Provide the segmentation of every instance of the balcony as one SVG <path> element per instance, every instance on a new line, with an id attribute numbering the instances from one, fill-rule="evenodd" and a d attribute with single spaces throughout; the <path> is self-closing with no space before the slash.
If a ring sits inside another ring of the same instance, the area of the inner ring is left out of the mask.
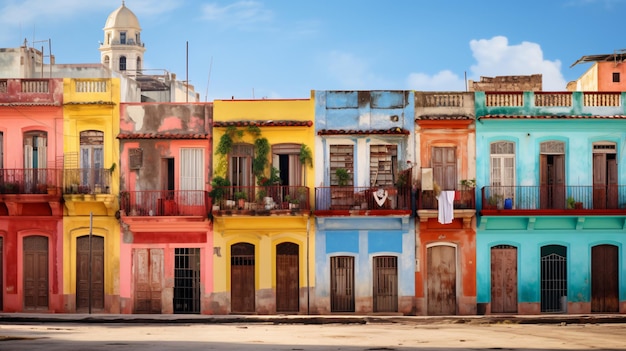
<path id="1" fill-rule="evenodd" d="M 396 187 L 383 188 L 369 187 L 358 187 L 335 186 L 331 187 L 319 187 L 315 189 L 316 203 L 315 214 L 319 216 L 337 216 L 345 215 L 366 216 L 370 215 L 374 216 L 393 215 L 411 215 L 411 188 L 407 187 L 396 188 Z"/>
<path id="2" fill-rule="evenodd" d="M 30 169 L 0 169 L 0 196 L 13 195 L 48 195 L 60 198 L 59 186 L 60 182 L 60 170 L 56 169 L 42 168 L 32 168 Z"/>
<path id="3" fill-rule="evenodd" d="M 584 186 L 486 186 L 481 189 L 481 198 L 482 202 L 481 215 L 583 215 L 587 214 L 600 215 L 608 215 L 613 214 L 626 215 L 626 186 L 618 185 Z"/>
<path id="4" fill-rule="evenodd" d="M 64 169 L 64 175 L 63 190 L 64 194 L 85 194 L 89 195 L 98 194 L 110 194 L 111 170 L 102 168 L 82 168 L 80 169 Z"/>
<path id="5" fill-rule="evenodd" d="M 124 216 L 139 217 L 166 216 L 195 216 L 206 217 L 208 212 L 207 205 L 208 192 L 201 190 L 160 190 L 156 191 L 129 191 L 121 192 L 120 197 L 120 209 Z"/>
<path id="6" fill-rule="evenodd" d="M 309 192 L 309 188 L 302 186 L 227 186 L 225 187 L 214 187 L 211 192 L 213 208 L 212 211 L 213 216 L 252 215 L 252 216 L 273 215 L 289 215 L 306 214 L 310 213 Z"/>
<path id="7" fill-rule="evenodd" d="M 470 189 L 455 190 L 455 195 L 453 203 L 453 208 L 456 210 L 476 209 L 475 200 L 475 189 L 469 188 Z M 434 191 L 430 190 L 426 191 L 420 191 L 418 198 L 418 210 L 438 210 L 438 201 Z"/>

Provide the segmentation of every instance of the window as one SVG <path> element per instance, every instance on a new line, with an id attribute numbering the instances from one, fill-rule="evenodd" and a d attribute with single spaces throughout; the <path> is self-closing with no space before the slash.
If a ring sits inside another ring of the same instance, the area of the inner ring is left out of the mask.
<path id="1" fill-rule="evenodd" d="M 394 186 L 398 170 L 397 157 L 397 145 L 370 145 L 370 183 L 372 186 L 383 187 L 392 187 Z"/>
<path id="2" fill-rule="evenodd" d="M 456 155 L 456 147 L 433 147 L 432 152 L 432 157 L 431 161 L 433 170 L 433 179 L 435 183 L 439 185 L 440 189 L 448 191 L 455 190 L 457 182 L 456 177 L 457 170 L 456 163 L 457 162 Z"/>
<path id="3" fill-rule="evenodd" d="M 89 186 L 89 189 L 95 189 L 96 184 L 101 187 L 107 186 L 103 182 L 104 175 L 102 173 L 104 168 L 103 163 L 103 149 L 104 133 L 100 131 L 90 130 L 80 132 L 80 185 L 85 186 Z"/>
<path id="4" fill-rule="evenodd" d="M 252 159 L 254 155 L 254 149 L 253 145 L 247 144 L 234 144 L 229 158 L 229 178 L 232 186 L 254 186 L 254 182 L 252 170 Z"/>
<path id="5" fill-rule="evenodd" d="M 180 190 L 196 190 L 185 196 L 189 199 L 190 203 L 194 205 L 202 204 L 203 198 L 203 193 L 200 191 L 204 190 L 204 153 L 202 148 L 181 148 L 181 155 L 180 186 Z"/>
<path id="6" fill-rule="evenodd" d="M 501 141 L 499 142 L 491 143 L 490 158 L 491 162 L 490 179 L 490 184 L 492 188 L 492 195 L 496 195 L 503 198 L 512 198 L 514 192 L 515 182 L 515 144 L 511 142 Z"/>
<path id="7" fill-rule="evenodd" d="M 125 56 L 121 56 L 120 58 L 119 65 L 119 70 L 121 71 L 125 71 L 126 69 L 126 58 Z"/>
<path id="8" fill-rule="evenodd" d="M 137 45 L 140 45 L 141 41 L 140 43 L 140 33 L 138 32 L 136 33 L 135 34 L 135 40 Z"/>
<path id="9" fill-rule="evenodd" d="M 140 71 L 141 69 L 141 59 L 139 56 L 137 59 L 136 67 L 137 71 Z"/>
<path id="10" fill-rule="evenodd" d="M 614 72 L 613 75 L 613 82 L 617 83 L 620 82 L 620 73 L 618 72 Z"/>
<path id="11" fill-rule="evenodd" d="M 336 173 L 337 169 L 344 169 L 348 172 L 349 176 L 346 186 L 353 186 L 354 178 L 353 179 L 354 161 L 354 145 L 330 145 L 330 185 L 335 186 L 339 185 Z"/>
<path id="12" fill-rule="evenodd" d="M 108 55 L 104 57 L 104 65 L 109 68 L 110 68 L 110 59 Z"/>
<path id="13" fill-rule="evenodd" d="M 281 185 L 286 186 L 301 186 L 304 184 L 303 177 L 303 168 L 299 158 L 301 146 L 300 144 L 280 144 L 272 146 L 272 167 L 273 167 L 279 170 L 279 174 L 281 181 Z"/>
<path id="14" fill-rule="evenodd" d="M 120 44 L 126 44 L 126 32 L 120 32 Z"/>
<path id="15" fill-rule="evenodd" d="M 24 179 L 26 188 L 32 189 L 39 184 L 46 184 L 47 182 L 46 176 L 47 156 L 47 133 L 42 131 L 32 131 L 24 133 L 23 147 L 24 149 Z"/>

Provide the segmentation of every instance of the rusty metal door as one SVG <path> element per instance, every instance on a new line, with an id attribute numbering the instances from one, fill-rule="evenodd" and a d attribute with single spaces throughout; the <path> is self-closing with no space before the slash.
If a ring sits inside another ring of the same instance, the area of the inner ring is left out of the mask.
<path id="1" fill-rule="evenodd" d="M 614 245 L 599 245 L 592 247 L 591 298 L 591 312 L 619 312 L 619 288 L 618 284 L 619 280 L 618 271 L 618 247 Z"/>
<path id="2" fill-rule="evenodd" d="M 397 257 L 393 256 L 379 256 L 373 258 L 373 312 L 398 312 L 398 280 Z"/>
<path id="3" fill-rule="evenodd" d="M 200 313 L 201 309 L 201 285 L 200 248 L 176 248 L 175 253 L 174 280 L 173 305 L 174 313 Z"/>
<path id="4" fill-rule="evenodd" d="M 162 295 L 164 270 L 163 267 L 163 249 L 133 249 L 133 267 L 132 265 L 134 288 L 134 313 L 145 313 L 160 314 L 162 306 L 161 299 Z"/>
<path id="5" fill-rule="evenodd" d="M 348 256 L 336 256 L 331 258 L 331 307 L 331 312 L 355 312 L 354 273 L 354 257 Z"/>
<path id="6" fill-rule="evenodd" d="M 100 236 L 92 236 L 91 241 L 91 262 L 89 262 L 89 236 L 82 236 L 77 238 L 76 265 L 76 307 L 77 311 L 84 311 L 89 309 L 89 290 L 91 285 L 91 308 L 103 310 L 104 308 L 104 238 Z M 89 282 L 90 266 L 91 264 L 91 284 Z"/>
<path id="7" fill-rule="evenodd" d="M 517 313 L 517 288 L 517 248 L 513 246 L 505 245 L 496 246 L 491 249 L 491 313 Z"/>
<path id="8" fill-rule="evenodd" d="M 231 312 L 236 313 L 251 313 L 255 312 L 255 249 L 254 245 L 247 243 L 239 243 L 231 246 Z"/>
<path id="9" fill-rule="evenodd" d="M 48 280 L 48 238 L 43 236 L 29 236 L 24 238 L 23 245 L 23 266 L 24 310 L 48 310 L 49 287 Z"/>
<path id="10" fill-rule="evenodd" d="M 276 312 L 299 312 L 299 246 L 294 243 L 282 243 L 276 246 Z"/>
<path id="11" fill-rule="evenodd" d="M 453 246 L 435 246 L 427 248 L 427 255 L 428 259 L 427 264 L 427 307 L 428 315 L 456 315 L 456 250 Z"/>

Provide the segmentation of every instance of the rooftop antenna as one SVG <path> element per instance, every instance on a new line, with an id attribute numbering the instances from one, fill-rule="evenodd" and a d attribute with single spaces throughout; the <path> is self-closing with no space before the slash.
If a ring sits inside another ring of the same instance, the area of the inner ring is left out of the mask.
<path id="1" fill-rule="evenodd" d="M 205 92 L 205 102 L 209 101 L 208 100 L 208 90 L 210 82 L 210 78 L 211 74 L 212 66 L 213 57 L 211 56 L 209 71 L 207 83 L 207 86 Z"/>

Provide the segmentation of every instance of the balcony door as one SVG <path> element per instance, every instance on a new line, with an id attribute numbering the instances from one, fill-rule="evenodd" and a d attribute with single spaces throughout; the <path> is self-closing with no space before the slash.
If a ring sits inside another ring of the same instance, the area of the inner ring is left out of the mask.
<path id="1" fill-rule="evenodd" d="M 301 148 L 301 144 L 278 144 L 273 146 L 272 147 L 272 167 L 278 169 L 281 181 L 281 185 L 286 186 L 301 186 L 304 184 L 303 177 L 303 166 L 300 161 L 299 156 Z"/>
<path id="2" fill-rule="evenodd" d="M 540 158 L 540 196 L 542 209 L 565 209 L 565 185 L 566 181 L 565 166 L 565 146 L 563 142 L 553 141 L 541 143 L 540 147 L 541 151 Z"/>
<path id="3" fill-rule="evenodd" d="M 433 147 L 432 152 L 433 179 L 440 188 L 442 190 L 456 190 L 456 148 L 454 147 Z"/>
<path id="4" fill-rule="evenodd" d="M 618 207 L 618 176 L 616 154 L 616 145 L 613 143 L 595 143 L 593 146 L 593 209 L 614 209 Z"/>
<path id="5" fill-rule="evenodd" d="M 491 143 L 490 154 L 491 165 L 490 174 L 490 183 L 491 189 L 490 196 L 495 196 L 495 199 L 514 199 L 515 189 L 515 144 L 511 142 L 501 141 L 499 142 Z"/>
<path id="6" fill-rule="evenodd" d="M 80 132 L 80 185 L 90 192 L 94 192 L 97 187 L 104 191 L 105 186 L 102 171 L 104 169 L 103 160 L 103 149 L 104 133 L 100 131 L 91 130 Z"/>
<path id="7" fill-rule="evenodd" d="M 45 170 L 47 163 L 47 133 L 43 131 L 29 131 L 24 134 L 23 144 L 24 154 L 24 173 L 23 178 L 24 184 L 24 188 L 29 191 L 33 191 L 37 184 L 43 184 L 47 183 Z"/>

